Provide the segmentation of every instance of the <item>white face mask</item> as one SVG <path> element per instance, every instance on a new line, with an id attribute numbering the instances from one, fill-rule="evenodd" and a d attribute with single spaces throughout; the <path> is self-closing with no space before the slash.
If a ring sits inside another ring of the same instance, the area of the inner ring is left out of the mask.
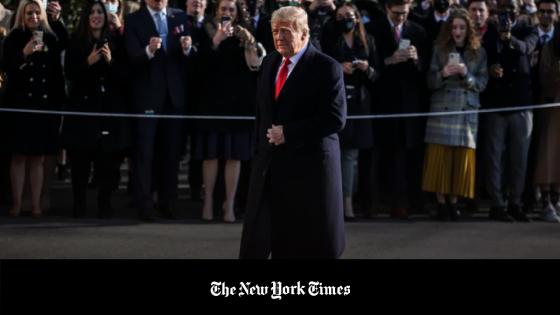
<path id="1" fill-rule="evenodd" d="M 106 4 L 105 2 L 106 9 L 108 13 L 110 13 L 117 14 L 119 5 L 118 3 L 113 3 L 107 2 Z"/>

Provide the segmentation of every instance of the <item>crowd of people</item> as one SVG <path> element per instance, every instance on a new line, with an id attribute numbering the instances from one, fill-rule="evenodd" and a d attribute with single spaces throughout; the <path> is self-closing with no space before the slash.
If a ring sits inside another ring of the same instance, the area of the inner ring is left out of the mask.
<path id="1" fill-rule="evenodd" d="M 432 200 L 436 205 L 435 218 L 443 221 L 460 219 L 464 210 L 476 210 L 483 195 L 490 200 L 489 219 L 507 222 L 531 220 L 530 212 L 537 205 L 543 221 L 560 223 L 560 146 L 554 123 L 560 111 L 557 107 L 533 110 L 524 107 L 560 101 L 560 37 L 557 24 L 560 5 L 556 0 L 467 0 L 384 0 L 335 1 L 331 0 L 188 0 L 179 8 L 172 7 L 167 0 L 126 1 L 120 0 L 85 0 L 78 23 L 70 36 L 61 13 L 66 9 L 57 1 L 21 0 L 13 12 L 0 5 L 0 107 L 19 109 L 134 114 L 254 116 L 261 63 L 265 55 L 275 53 L 271 22 L 272 12 L 280 7 L 299 6 L 308 11 L 310 43 L 342 65 L 348 115 L 438 113 L 493 109 L 497 112 L 380 119 L 348 119 L 340 135 L 342 181 L 345 219 L 354 220 L 356 205 L 366 217 L 379 212 L 379 204 L 387 205 L 392 218 L 405 219 L 414 211 L 424 211 Z M 141 221 L 152 221 L 154 208 L 166 219 L 175 218 L 179 165 L 182 156 L 189 156 L 189 181 L 193 200 L 203 191 L 202 220 L 215 220 L 214 194 L 221 162 L 224 166 L 225 195 L 220 209 L 223 222 L 236 222 L 236 200 L 246 191 L 237 189 L 252 156 L 255 137 L 252 120 L 191 120 L 59 115 L 0 112 L 0 197 L 11 201 L 9 216 L 20 216 L 26 179 L 31 187 L 31 214 L 36 217 L 42 216 L 41 197 L 45 192 L 45 158 L 65 153 L 71 170 L 74 217 L 85 216 L 87 191 L 92 169 L 98 191 L 98 216 L 105 219 L 115 214 L 110 200 L 118 186 L 120 166 L 128 162 L 134 203 Z"/>

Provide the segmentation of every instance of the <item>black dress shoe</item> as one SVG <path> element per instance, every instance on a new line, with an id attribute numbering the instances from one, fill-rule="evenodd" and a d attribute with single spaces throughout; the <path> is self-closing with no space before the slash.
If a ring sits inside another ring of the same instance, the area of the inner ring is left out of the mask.
<path id="1" fill-rule="evenodd" d="M 531 222 L 531 220 L 521 208 L 520 206 L 511 206 L 508 212 L 511 217 L 517 221 L 522 222 Z"/>
<path id="2" fill-rule="evenodd" d="M 489 215 L 489 219 L 497 221 L 506 222 L 514 222 L 514 220 L 505 210 L 505 208 L 501 207 L 492 207 L 490 210 Z"/>
<path id="3" fill-rule="evenodd" d="M 438 203 L 437 213 L 436 216 L 437 220 L 442 221 L 448 221 L 449 217 L 449 214 L 444 203 Z"/>
<path id="4" fill-rule="evenodd" d="M 451 221 L 459 221 L 460 219 L 461 214 L 457 207 L 457 204 L 449 204 L 447 209 L 448 211 L 449 217 Z"/>
<path id="5" fill-rule="evenodd" d="M 172 211 L 170 207 L 161 207 L 163 208 L 159 208 L 158 211 L 162 218 L 169 220 L 175 220 L 176 218 Z"/>
<path id="6" fill-rule="evenodd" d="M 344 219 L 344 221 L 347 222 L 355 222 L 356 220 L 355 216 L 346 216 L 345 214 Z"/>
<path id="7" fill-rule="evenodd" d="M 139 220 L 145 222 L 155 222 L 155 220 L 152 216 L 148 214 L 150 212 L 146 210 L 139 210 L 138 213 Z"/>

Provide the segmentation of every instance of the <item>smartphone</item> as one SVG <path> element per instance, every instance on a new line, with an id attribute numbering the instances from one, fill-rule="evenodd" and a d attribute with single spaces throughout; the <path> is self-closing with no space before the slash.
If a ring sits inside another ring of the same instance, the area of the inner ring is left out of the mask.
<path id="1" fill-rule="evenodd" d="M 37 44 L 41 44 L 43 43 L 44 33 L 42 30 L 36 30 L 34 31 L 33 32 L 33 38 L 36 43 Z"/>
<path id="2" fill-rule="evenodd" d="M 222 28 L 226 23 L 231 21 L 231 17 L 229 16 L 223 16 L 222 15 L 221 20 Z"/>
<path id="3" fill-rule="evenodd" d="M 451 52 L 453 53 L 449 53 L 449 59 L 448 64 L 459 64 L 460 62 L 460 55 L 459 53 Z"/>
<path id="4" fill-rule="evenodd" d="M 108 40 L 105 37 L 104 39 L 98 40 L 96 44 L 96 49 L 101 49 L 107 42 L 108 44 Z"/>
<path id="5" fill-rule="evenodd" d="M 410 40 L 408 39 L 401 39 L 399 43 L 399 49 L 401 50 L 408 49 L 410 46 Z"/>

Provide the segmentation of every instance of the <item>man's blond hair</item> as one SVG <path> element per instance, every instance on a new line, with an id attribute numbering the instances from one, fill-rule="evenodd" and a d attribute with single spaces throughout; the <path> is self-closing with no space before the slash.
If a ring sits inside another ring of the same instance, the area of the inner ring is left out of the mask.
<path id="1" fill-rule="evenodd" d="M 307 35 L 309 34 L 309 30 L 308 19 L 307 13 L 302 8 L 290 6 L 286 6 L 274 11 L 271 19 L 271 23 L 282 22 L 288 22 L 292 24 L 294 28 L 297 32 L 301 32 Z"/>

